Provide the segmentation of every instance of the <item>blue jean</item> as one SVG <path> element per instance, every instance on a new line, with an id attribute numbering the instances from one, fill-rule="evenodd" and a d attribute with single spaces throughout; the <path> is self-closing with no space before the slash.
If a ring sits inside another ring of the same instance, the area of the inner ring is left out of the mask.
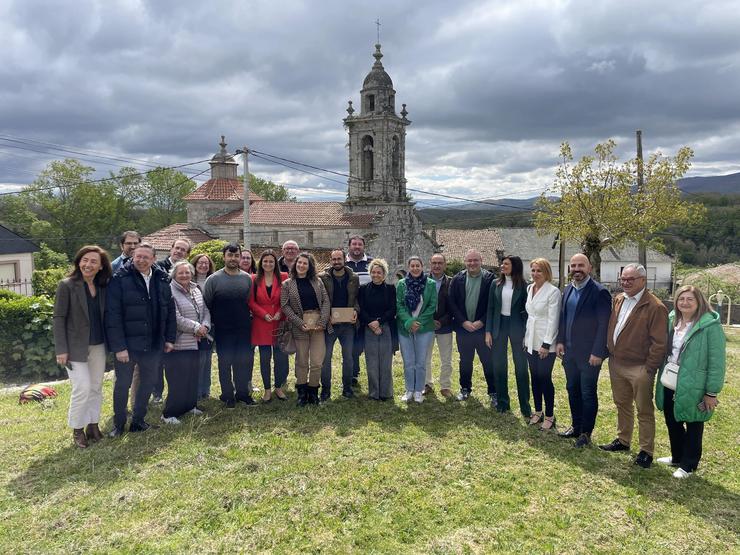
<path id="1" fill-rule="evenodd" d="M 355 339 L 355 328 L 353 324 L 349 323 L 333 324 L 333 329 L 334 333 L 330 334 L 328 332 L 325 334 L 326 352 L 322 368 L 321 377 L 321 381 L 322 393 L 327 393 L 331 391 L 332 371 L 332 360 L 334 345 L 337 340 L 339 340 L 342 352 L 342 382 L 343 390 L 351 389 L 353 374 L 353 351 Z"/>
<path id="2" fill-rule="evenodd" d="M 586 433 L 591 434 L 595 426 L 598 409 L 598 401 L 597 386 L 601 366 L 591 366 L 586 359 L 577 359 L 569 355 L 567 349 L 563 359 L 563 366 L 565 371 L 567 388 L 573 428 L 576 433 Z"/>
<path id="3" fill-rule="evenodd" d="M 404 364 L 405 391 L 421 392 L 424 390 L 426 374 L 426 361 L 427 355 L 430 345 L 434 338 L 434 331 L 411 334 L 407 336 L 399 332 L 399 344 Z"/>

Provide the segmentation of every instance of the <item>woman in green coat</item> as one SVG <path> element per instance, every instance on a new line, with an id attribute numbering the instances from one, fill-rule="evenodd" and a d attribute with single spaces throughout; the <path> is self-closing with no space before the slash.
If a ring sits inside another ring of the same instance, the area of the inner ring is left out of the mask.
<path id="1" fill-rule="evenodd" d="M 401 399 L 407 403 L 412 399 L 418 403 L 423 402 L 423 393 L 426 375 L 426 359 L 434 337 L 434 322 L 433 317 L 437 304 L 437 294 L 435 282 L 423 272 L 423 262 L 419 256 L 411 256 L 408 261 L 408 275 L 398 282 L 396 290 L 397 318 L 399 337 L 399 344 L 404 364 L 405 392 Z"/>
<path id="2" fill-rule="evenodd" d="M 664 412 L 671 446 L 671 456 L 659 458 L 657 462 L 678 467 L 672 475 L 677 478 L 686 478 L 697 469 L 701 457 L 704 422 L 710 419 L 718 403 L 717 396 L 723 387 L 725 372 L 725 337 L 718 314 L 712 311 L 700 290 L 688 285 L 678 289 L 674 298 L 674 309 L 669 316 L 669 350 L 667 360 L 658 377 L 656 389 L 656 407 Z M 662 375 L 677 367 L 678 371 L 675 391 L 661 384 Z"/>

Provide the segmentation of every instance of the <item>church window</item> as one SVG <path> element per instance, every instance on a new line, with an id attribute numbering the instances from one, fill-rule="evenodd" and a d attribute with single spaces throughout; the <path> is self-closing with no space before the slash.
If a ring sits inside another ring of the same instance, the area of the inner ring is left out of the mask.
<path id="1" fill-rule="evenodd" d="M 272 243 L 275 245 L 279 244 L 279 233 L 277 230 L 273 230 L 272 233 Z"/>
<path id="2" fill-rule="evenodd" d="M 392 173 L 393 177 L 397 178 L 401 178 L 400 171 L 400 142 L 398 136 L 394 136 L 392 142 Z"/>
<path id="3" fill-rule="evenodd" d="M 362 138 L 362 179 L 366 181 L 372 180 L 374 175 L 374 163 L 373 140 L 369 135 Z"/>
<path id="4" fill-rule="evenodd" d="M 389 95 L 389 105 L 392 111 L 395 112 L 395 95 L 391 95 L 393 94 Z"/>
<path id="5" fill-rule="evenodd" d="M 404 250 L 403 246 L 398 246 L 397 255 L 397 262 L 398 264 L 402 264 L 405 262 L 404 257 Z"/>
<path id="6" fill-rule="evenodd" d="M 367 98 L 368 98 L 368 109 L 371 113 L 375 111 L 375 96 L 374 94 L 370 94 Z"/>
<path id="7" fill-rule="evenodd" d="M 308 230 L 310 231 L 307 231 L 307 242 L 309 246 L 313 246 L 314 240 L 314 233 L 312 230 Z"/>

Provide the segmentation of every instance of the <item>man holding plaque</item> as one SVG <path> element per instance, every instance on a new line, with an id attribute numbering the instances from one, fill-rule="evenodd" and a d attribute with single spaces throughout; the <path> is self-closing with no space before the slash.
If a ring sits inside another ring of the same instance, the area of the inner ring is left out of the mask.
<path id="1" fill-rule="evenodd" d="M 359 307 L 357 298 L 360 282 L 358 275 L 345 264 L 346 258 L 342 249 L 336 249 L 331 252 L 330 258 L 331 266 L 319 275 L 329 296 L 331 307 L 331 321 L 333 332 L 325 333 L 326 351 L 321 374 L 321 393 L 320 400 L 324 402 L 329 400 L 331 395 L 332 363 L 333 350 L 335 342 L 339 340 L 342 351 L 342 382 L 343 388 L 342 395 L 347 398 L 355 397 L 352 388 L 353 366 L 353 347 L 357 317 Z"/>

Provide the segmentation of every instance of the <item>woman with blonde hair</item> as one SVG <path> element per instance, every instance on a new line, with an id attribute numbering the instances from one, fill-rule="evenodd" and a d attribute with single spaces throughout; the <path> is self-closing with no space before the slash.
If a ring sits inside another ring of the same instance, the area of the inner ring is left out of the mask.
<path id="1" fill-rule="evenodd" d="M 686 285 L 677 290 L 674 299 L 674 309 L 668 316 L 669 349 L 666 362 L 659 372 L 656 388 L 655 402 L 658 409 L 663 411 L 670 441 L 671 456 L 656 459 L 660 463 L 677 467 L 672 476 L 680 479 L 689 477 L 697 468 L 702 454 L 702 440 L 704 423 L 711 418 L 718 403 L 717 397 L 723 386 L 725 376 L 726 354 L 726 341 L 718 313 L 712 311 L 701 291 L 694 286 Z"/>
<path id="2" fill-rule="evenodd" d="M 552 371 L 555 360 L 556 339 L 559 325 L 561 295 L 559 289 L 551 284 L 552 272 L 549 262 L 543 258 L 536 258 L 529 263 L 533 282 L 527 287 L 526 311 L 528 315 L 525 332 L 524 345 L 527 355 L 531 376 L 534 410 L 529 421 L 530 425 L 540 424 L 540 430 L 555 430 L 556 420 L 554 414 L 554 388 L 552 380 Z"/>

